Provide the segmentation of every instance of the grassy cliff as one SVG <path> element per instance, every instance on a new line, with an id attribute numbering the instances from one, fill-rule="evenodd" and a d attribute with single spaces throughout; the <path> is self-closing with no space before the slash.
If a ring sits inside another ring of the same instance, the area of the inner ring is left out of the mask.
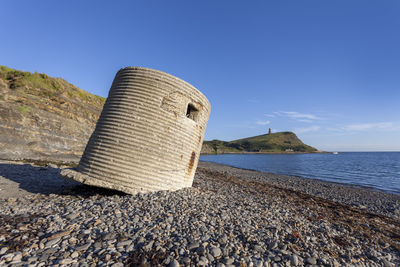
<path id="1" fill-rule="evenodd" d="M 54 78 L 42 73 L 33 73 L 16 70 L 0 65 L 0 158 L 9 159 L 62 160 L 67 161 L 71 160 L 78 161 L 89 137 L 92 132 L 105 102 L 105 98 L 91 94 L 75 86 L 60 78 Z"/>
<path id="2" fill-rule="evenodd" d="M 277 133 L 267 134 L 241 139 L 227 142 L 227 141 L 214 140 L 210 141 L 204 141 L 202 151 L 203 154 L 221 153 L 231 153 L 254 152 L 268 153 L 289 152 L 316 152 L 316 149 L 303 143 L 293 132 L 279 132 Z"/>
<path id="3" fill-rule="evenodd" d="M 34 73 L 26 72 L 13 69 L 0 65 L 0 78 L 7 87 L 12 90 L 17 91 L 22 95 L 38 96 L 44 99 L 50 99 L 60 97 L 68 97 L 69 100 L 73 100 L 93 106 L 101 108 L 105 102 L 105 98 L 91 94 L 75 86 L 60 78 L 56 78 L 50 77 L 45 74 L 36 72 Z"/>

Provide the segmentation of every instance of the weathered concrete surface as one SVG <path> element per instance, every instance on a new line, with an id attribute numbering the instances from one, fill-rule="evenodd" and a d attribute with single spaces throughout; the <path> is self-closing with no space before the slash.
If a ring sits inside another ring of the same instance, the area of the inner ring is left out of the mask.
<path id="1" fill-rule="evenodd" d="M 210 104 L 204 95 L 191 85 L 178 78 L 163 72 L 139 67 L 129 67 L 120 70 L 116 75 L 97 125 L 89 141 L 76 171 L 72 170 L 63 170 L 62 175 L 83 183 L 122 191 L 130 194 L 161 190 L 174 190 L 191 186 L 198 161 L 206 127 L 210 112 Z"/>

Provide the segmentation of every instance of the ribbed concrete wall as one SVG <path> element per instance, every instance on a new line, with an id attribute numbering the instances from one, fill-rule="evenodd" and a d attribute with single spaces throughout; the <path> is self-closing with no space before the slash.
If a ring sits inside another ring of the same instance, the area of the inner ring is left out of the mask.
<path id="1" fill-rule="evenodd" d="M 174 190 L 191 186 L 197 165 L 205 131 L 210 112 L 210 104 L 203 94 L 185 81 L 163 72 L 139 67 L 129 67 L 120 70 L 116 75 L 97 125 L 87 145 L 76 172 L 66 170 L 63 175 L 86 184 L 119 190 L 130 194 L 161 190 Z"/>

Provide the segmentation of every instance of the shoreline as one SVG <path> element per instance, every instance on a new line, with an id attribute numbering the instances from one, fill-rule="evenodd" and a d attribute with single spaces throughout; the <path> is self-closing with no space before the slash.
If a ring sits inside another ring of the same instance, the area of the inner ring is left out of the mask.
<path id="1" fill-rule="evenodd" d="M 290 152 L 289 151 L 267 152 L 254 152 L 244 151 L 242 152 L 232 152 L 214 153 L 200 153 L 201 156 L 210 155 L 214 155 L 233 154 L 320 154 L 322 153 L 323 154 L 325 153 L 330 154 L 334 152 L 323 151 L 305 152 L 298 152 L 294 151 Z"/>
<path id="2" fill-rule="evenodd" d="M 393 195 L 398 196 L 400 197 L 400 193 L 397 193 L 381 189 L 371 186 L 353 184 L 336 181 L 331 181 L 308 177 L 296 175 L 282 174 L 275 173 L 271 172 L 267 172 L 249 168 L 243 168 L 232 165 L 226 164 L 217 163 L 209 161 L 205 161 L 200 159 L 199 162 L 204 162 L 211 163 L 217 165 L 225 166 L 240 170 L 251 171 L 267 174 L 286 177 L 294 177 L 302 179 L 310 180 L 312 181 L 338 185 L 352 188 L 359 189 L 376 192 Z"/>
<path id="3" fill-rule="evenodd" d="M 325 199 L 339 202 L 339 203 L 361 208 L 387 216 L 400 218 L 400 195 L 372 188 L 337 182 L 326 181 L 313 178 L 309 178 L 297 176 L 284 175 L 243 168 L 205 161 L 199 161 L 199 167 L 204 167 L 222 173 L 226 172 L 236 176 L 240 176 L 242 179 L 253 180 L 270 184 L 282 188 L 296 191 Z M 381 208 L 383 204 L 386 208 Z"/>
<path id="4" fill-rule="evenodd" d="M 9 188 L 3 188 L 5 181 L 23 191 L 16 197 L 0 199 L 0 265 L 9 266 L 31 264 L 38 266 L 60 265 L 127 266 L 257 266 L 261 267 L 282 266 L 396 266 L 400 265 L 400 216 L 394 216 L 394 210 L 400 210 L 400 198 L 384 193 L 380 193 L 301 178 L 264 173 L 200 161 L 192 187 L 173 191 L 163 191 L 133 195 L 67 182 L 59 176 L 60 168 L 51 164 L 45 166 L 8 162 L 0 162 L 0 195 Z"/>

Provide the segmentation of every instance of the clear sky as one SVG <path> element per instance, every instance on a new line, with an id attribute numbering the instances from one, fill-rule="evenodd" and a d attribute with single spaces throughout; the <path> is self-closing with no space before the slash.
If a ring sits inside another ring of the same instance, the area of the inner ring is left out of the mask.
<path id="1" fill-rule="evenodd" d="M 266 133 L 269 127 L 276 131 L 293 131 L 306 143 L 322 150 L 345 151 L 400 150 L 400 1 L 335 0 L 296 1 L 133 1 L 28 1 L 2 0 L 0 20 L 2 27 L 0 42 L 0 65 L 27 71 L 36 71 L 63 78 L 81 88 L 95 94 L 106 96 L 115 74 L 119 68 L 127 66 L 142 66 L 158 69 L 182 78 L 202 91 L 211 102 L 212 110 L 205 139 L 231 140 Z"/>

